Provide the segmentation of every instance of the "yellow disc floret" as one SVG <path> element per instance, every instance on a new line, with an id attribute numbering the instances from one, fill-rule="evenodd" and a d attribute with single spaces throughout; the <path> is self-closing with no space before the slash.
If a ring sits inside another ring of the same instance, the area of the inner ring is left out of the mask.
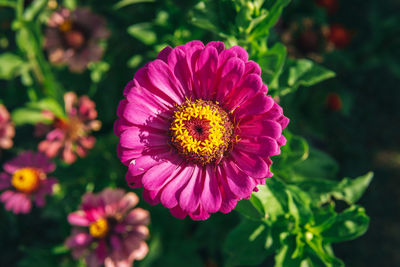
<path id="1" fill-rule="evenodd" d="M 106 236 L 109 230 L 109 226 L 107 220 L 103 218 L 101 218 L 96 221 L 90 224 L 89 229 L 90 234 L 94 237 L 97 238 L 102 238 Z"/>
<path id="2" fill-rule="evenodd" d="M 34 168 L 21 168 L 14 173 L 11 180 L 11 183 L 17 190 L 27 194 L 29 194 L 35 191 L 39 188 L 41 176 L 45 174 L 41 172 L 41 171 Z"/>
<path id="3" fill-rule="evenodd" d="M 226 112 L 221 109 L 218 105 L 210 101 L 198 100 L 194 102 L 188 100 L 186 103 L 176 108 L 170 128 L 172 137 L 172 143 L 185 158 L 197 163 L 204 165 L 217 160 L 222 156 L 229 146 L 233 131 L 233 127 Z"/>

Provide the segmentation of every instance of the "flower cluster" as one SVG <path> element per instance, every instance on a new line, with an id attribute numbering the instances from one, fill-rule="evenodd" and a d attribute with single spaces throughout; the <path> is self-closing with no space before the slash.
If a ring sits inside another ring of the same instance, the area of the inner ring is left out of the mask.
<path id="1" fill-rule="evenodd" d="M 120 139 L 118 147 L 118 155 L 122 162 L 130 168 L 126 176 L 127 184 L 133 188 L 144 187 L 143 196 L 150 204 L 162 203 L 175 217 L 182 218 L 188 215 L 195 220 L 205 220 L 213 213 L 219 211 L 226 213 L 234 208 L 238 200 L 250 197 L 251 193 L 257 189 L 257 185 L 265 183 L 265 178 L 273 176 L 269 169 L 272 162 L 269 157 L 280 153 L 280 146 L 284 145 L 286 140 L 282 133 L 289 121 L 283 114 L 282 109 L 267 93 L 267 86 L 262 82 L 260 66 L 248 59 L 248 53 L 238 45 L 226 50 L 222 42 L 211 42 L 206 45 L 199 41 L 193 41 L 175 48 L 167 47 L 159 53 L 158 58 L 137 71 L 133 80 L 128 83 L 123 92 L 125 98 L 120 102 L 117 112 L 118 118 L 115 124 L 115 133 Z"/>
<path id="2" fill-rule="evenodd" d="M 118 267 L 131 266 L 134 260 L 140 260 L 147 254 L 148 248 L 145 240 L 148 235 L 148 230 L 147 225 L 150 219 L 148 211 L 138 208 L 134 208 L 140 199 L 132 192 L 125 194 L 124 190 L 107 188 L 97 194 L 88 193 L 84 195 L 82 200 L 81 209 L 68 215 L 68 220 L 74 227 L 71 235 L 66 242 L 66 246 L 72 250 L 72 254 L 74 258 L 78 258 L 85 257 L 86 263 L 89 267 L 96 267 L 104 264 L 107 267 Z"/>
<path id="3" fill-rule="evenodd" d="M 94 14 L 88 8 L 78 8 L 73 11 L 64 8 L 53 13 L 48 22 L 48 28 L 46 29 L 45 48 L 49 54 L 49 60 L 53 63 L 63 65 L 67 64 L 72 72 L 82 72 L 90 62 L 100 60 L 103 54 L 103 49 L 100 44 L 100 41 L 105 39 L 109 36 L 109 32 L 105 26 L 105 20 L 99 16 Z"/>
<path id="4" fill-rule="evenodd" d="M 39 151 L 41 151 L 51 158 L 59 155 L 65 162 L 70 163 L 74 162 L 78 156 L 83 157 L 87 154 L 87 151 L 93 147 L 96 141 L 95 137 L 89 135 L 90 132 L 99 130 L 101 126 L 101 121 L 95 120 L 97 117 L 97 112 L 95 108 L 95 103 L 86 96 L 81 96 L 79 99 L 74 92 L 69 92 L 64 95 L 66 118 L 60 118 L 48 111 L 46 115 L 53 121 L 51 125 L 38 124 L 37 128 L 37 132 L 43 133 L 48 131 L 46 139 L 39 143 Z"/>
<path id="5" fill-rule="evenodd" d="M 0 150 L 3 149 L 8 149 L 12 147 L 13 143 L 12 139 L 15 135 L 15 131 L 14 126 L 10 119 L 10 115 L 5 106 L 1 104 L 0 105 Z"/>
<path id="6" fill-rule="evenodd" d="M 45 205 L 45 195 L 53 193 L 53 187 L 57 182 L 56 178 L 48 177 L 47 174 L 55 170 L 55 164 L 49 161 L 49 160 L 43 153 L 35 153 L 31 151 L 23 152 L 16 158 L 7 162 L 3 166 L 4 172 L 0 173 L 0 190 L 5 190 L 0 196 L 0 200 L 4 202 L 6 210 L 12 210 L 15 214 L 22 213 L 29 213 L 32 207 L 32 202 L 35 202 L 36 206 L 41 207 Z"/>

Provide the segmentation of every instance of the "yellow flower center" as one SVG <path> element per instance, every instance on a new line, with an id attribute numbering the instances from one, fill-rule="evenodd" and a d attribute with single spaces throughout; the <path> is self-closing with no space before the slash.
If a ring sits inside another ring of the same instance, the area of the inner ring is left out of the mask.
<path id="1" fill-rule="evenodd" d="M 63 32 L 68 32 L 72 29 L 72 25 L 73 25 L 71 21 L 70 20 L 66 20 L 61 24 L 59 26 L 59 30 Z"/>
<path id="2" fill-rule="evenodd" d="M 177 107 L 173 116 L 170 128 L 171 134 L 171 141 L 173 145 L 178 151 L 182 155 L 188 160 L 203 165 L 213 162 L 218 162 L 223 157 L 224 153 L 230 146 L 233 133 L 233 126 L 226 112 L 219 107 L 217 102 L 216 104 L 210 101 L 198 100 L 194 102 L 187 100 L 185 104 Z"/>
<path id="3" fill-rule="evenodd" d="M 109 225 L 106 219 L 102 218 L 101 218 L 96 221 L 90 224 L 89 229 L 90 234 L 94 237 L 97 238 L 102 238 L 106 236 L 109 230 Z"/>
<path id="4" fill-rule="evenodd" d="M 13 175 L 11 181 L 11 183 L 17 190 L 27 194 L 29 194 L 35 191 L 39 188 L 40 182 L 40 178 L 45 174 L 39 170 L 32 168 L 24 168 L 17 170 Z"/>

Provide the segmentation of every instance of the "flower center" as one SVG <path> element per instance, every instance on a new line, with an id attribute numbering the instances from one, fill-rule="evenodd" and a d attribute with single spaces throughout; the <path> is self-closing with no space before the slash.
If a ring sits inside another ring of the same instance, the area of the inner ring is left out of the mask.
<path id="1" fill-rule="evenodd" d="M 106 219 L 102 218 L 101 218 L 96 221 L 90 224 L 89 229 L 90 234 L 94 237 L 97 238 L 102 238 L 106 236 L 109 230 L 109 225 Z"/>
<path id="2" fill-rule="evenodd" d="M 35 191 L 39 188 L 40 182 L 40 178 L 45 174 L 39 170 L 32 168 L 24 168 L 17 170 L 13 175 L 11 181 L 11 183 L 17 190 L 27 194 L 29 194 Z"/>
<path id="3" fill-rule="evenodd" d="M 218 163 L 230 146 L 233 133 L 233 126 L 227 114 L 218 104 L 211 101 L 198 100 L 194 102 L 187 100 L 185 104 L 177 107 L 173 116 L 170 128 L 171 134 L 171 141 L 173 145 L 184 158 L 195 163 L 203 165 L 213 162 Z"/>
<path id="4" fill-rule="evenodd" d="M 84 135 L 84 125 L 81 120 L 77 117 L 71 117 L 67 119 L 61 118 L 57 118 L 53 124 L 55 128 L 58 128 L 62 130 L 66 133 L 66 138 L 70 140 L 76 140 L 83 135 Z"/>
<path id="5" fill-rule="evenodd" d="M 61 24 L 59 26 L 59 30 L 63 32 L 67 32 L 71 30 L 73 25 L 72 21 L 68 20 L 66 20 Z"/>

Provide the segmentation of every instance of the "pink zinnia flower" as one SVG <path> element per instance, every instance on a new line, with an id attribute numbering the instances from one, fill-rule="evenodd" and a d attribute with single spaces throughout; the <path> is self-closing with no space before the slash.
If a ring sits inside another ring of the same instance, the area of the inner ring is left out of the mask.
<path id="1" fill-rule="evenodd" d="M 68 163 L 72 163 L 76 160 L 77 156 L 84 157 L 87 153 L 87 151 L 93 147 L 96 141 L 95 137 L 88 135 L 93 130 L 99 130 L 101 126 L 101 121 L 95 120 L 97 117 L 97 112 L 95 108 L 95 103 L 86 96 L 82 96 L 78 99 L 77 95 L 73 92 L 69 92 L 64 95 L 66 118 L 59 118 L 49 112 L 45 115 L 50 118 L 52 115 L 53 123 L 47 126 L 50 130 L 47 135 L 45 140 L 39 143 L 39 151 L 41 151 L 51 158 L 56 156 L 59 154 L 64 161 Z M 42 132 L 46 129 L 46 125 L 40 124 L 37 127 L 37 132 Z"/>
<path id="2" fill-rule="evenodd" d="M 3 104 L 0 104 L 0 150 L 3 149 L 8 149 L 12 147 L 13 143 L 12 138 L 14 137 L 15 133 L 15 129 L 13 124 L 10 119 L 10 115 L 6 108 Z"/>
<path id="3" fill-rule="evenodd" d="M 143 197 L 152 204 L 161 202 L 176 217 L 183 218 L 187 215 L 196 220 L 207 219 L 211 213 L 219 211 L 225 213 L 229 212 L 235 207 L 238 200 L 249 197 L 258 184 L 265 184 L 265 178 L 273 176 L 269 169 L 272 162 L 269 157 L 280 153 L 280 146 L 287 142 L 281 131 L 288 125 L 288 119 L 282 114 L 282 109 L 267 93 L 267 86 L 262 83 L 260 67 L 254 61 L 249 61 L 247 52 L 238 45 L 226 50 L 222 42 L 210 42 L 205 47 L 201 41 L 193 41 L 175 48 L 167 47 L 159 53 L 158 58 L 137 71 L 133 80 L 128 83 L 123 93 L 126 98 L 120 102 L 117 112 L 118 118 L 115 124 L 115 133 L 120 139 L 118 146 L 118 155 L 122 162 L 130 167 L 126 176 L 127 183 L 133 188 L 144 187 Z"/>
<path id="4" fill-rule="evenodd" d="M 78 8 L 73 11 L 64 8 L 53 13 L 48 22 L 48 27 L 45 36 L 45 48 L 49 53 L 49 58 L 52 63 L 57 64 L 67 64 L 71 71 L 80 72 L 84 70 L 90 62 L 100 60 L 104 51 L 100 44 L 101 40 L 106 39 L 109 35 L 109 31 L 107 30 L 105 20 L 99 16 L 94 14 L 88 8 Z"/>
<path id="5" fill-rule="evenodd" d="M 78 258 L 85 257 L 86 262 L 89 267 L 95 267 L 103 264 L 107 267 L 120 267 L 131 266 L 134 260 L 140 260 L 144 258 L 148 251 L 148 247 L 145 241 L 148 235 L 148 229 L 146 226 L 150 220 L 148 211 L 138 208 L 133 209 L 139 200 L 136 194 L 131 192 L 126 194 L 123 190 L 106 188 L 98 194 L 86 193 L 83 197 L 81 206 L 81 210 L 69 214 L 68 220 L 74 227 L 71 235 L 66 242 L 66 246 L 72 250 L 72 254 L 74 258 Z"/>
<path id="6" fill-rule="evenodd" d="M 29 213 L 32 207 L 32 201 L 35 201 L 36 206 L 41 207 L 45 205 L 45 195 L 53 193 L 53 185 L 57 183 L 56 179 L 51 177 L 47 177 L 47 174 L 55 170 L 55 164 L 50 161 L 43 153 L 35 153 L 31 151 L 26 152 L 22 153 L 17 157 L 7 162 L 3 166 L 4 172 L 0 173 L 0 190 L 6 190 L 0 195 L 0 199 L 5 205 L 5 209 L 13 211 L 15 214 L 24 213 Z"/>

